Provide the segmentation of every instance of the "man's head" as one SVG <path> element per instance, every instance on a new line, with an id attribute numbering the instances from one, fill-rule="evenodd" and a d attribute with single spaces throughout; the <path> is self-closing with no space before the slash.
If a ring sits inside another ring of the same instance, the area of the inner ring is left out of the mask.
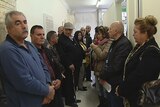
<path id="1" fill-rule="evenodd" d="M 82 32 L 82 36 L 85 36 L 86 34 L 86 29 L 83 27 L 81 27 L 80 31 Z"/>
<path id="2" fill-rule="evenodd" d="M 120 21 L 116 21 L 114 22 L 110 25 L 109 32 L 108 30 L 110 38 L 117 40 L 123 33 L 124 31 L 124 27 L 122 22 Z"/>
<path id="3" fill-rule="evenodd" d="M 64 28 L 65 27 L 62 26 L 58 27 L 58 35 L 61 35 L 63 33 L 64 29 Z"/>
<path id="4" fill-rule="evenodd" d="M 54 31 L 50 31 L 48 32 L 46 37 L 49 43 L 49 44 L 53 45 L 57 43 L 58 41 L 58 36 L 56 32 Z"/>
<path id="5" fill-rule="evenodd" d="M 64 24 L 64 34 L 68 37 L 72 36 L 72 34 L 74 27 L 72 23 L 68 22 Z"/>
<path id="6" fill-rule="evenodd" d="M 87 25 L 86 28 L 86 33 L 89 33 L 91 30 L 91 26 Z"/>
<path id="7" fill-rule="evenodd" d="M 28 33 L 28 27 L 26 18 L 22 12 L 16 11 L 11 11 L 7 13 L 6 12 L 5 18 L 5 22 L 6 28 L 8 32 L 9 36 L 10 36 L 16 41 L 22 41 L 27 37 Z"/>
<path id="8" fill-rule="evenodd" d="M 39 25 L 35 25 L 31 28 L 30 32 L 31 40 L 34 45 L 38 48 L 42 48 L 40 47 L 43 45 L 45 41 L 45 35 L 43 27 Z"/>

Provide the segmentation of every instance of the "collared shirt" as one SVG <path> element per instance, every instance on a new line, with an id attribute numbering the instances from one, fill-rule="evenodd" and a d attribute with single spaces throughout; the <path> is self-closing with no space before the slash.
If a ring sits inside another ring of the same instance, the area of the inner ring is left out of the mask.
<path id="1" fill-rule="evenodd" d="M 42 56 L 46 65 L 47 65 L 49 73 L 50 73 L 52 81 L 53 80 L 55 80 L 56 79 L 54 69 L 52 67 L 54 66 L 53 63 L 51 67 L 51 65 L 48 58 L 44 49 L 42 48 L 43 49 L 38 49 L 39 52 Z"/>

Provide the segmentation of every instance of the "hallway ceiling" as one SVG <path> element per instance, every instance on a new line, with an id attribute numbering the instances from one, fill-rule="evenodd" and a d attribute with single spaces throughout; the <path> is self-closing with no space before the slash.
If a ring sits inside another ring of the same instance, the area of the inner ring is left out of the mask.
<path id="1" fill-rule="evenodd" d="M 96 5 L 98 1 L 99 1 L 99 7 L 97 8 L 101 9 L 105 9 L 109 8 L 113 1 L 113 0 L 65 0 L 69 7 L 70 7 L 71 11 L 77 11 L 75 12 L 80 11 L 84 11 L 82 12 L 87 11 L 85 12 L 89 11 L 93 11 L 97 10 L 97 9 Z"/>

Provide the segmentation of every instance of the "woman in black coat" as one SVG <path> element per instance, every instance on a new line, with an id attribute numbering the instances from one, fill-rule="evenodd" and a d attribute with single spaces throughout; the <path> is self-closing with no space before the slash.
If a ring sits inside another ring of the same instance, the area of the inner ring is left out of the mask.
<path id="1" fill-rule="evenodd" d="M 156 25 L 157 23 L 157 19 L 153 16 L 149 15 L 144 18 L 137 18 L 134 23 L 135 24 L 134 29 L 134 33 L 133 35 L 136 43 L 137 43 L 135 47 L 130 53 L 127 59 L 126 60 L 124 68 L 123 82 L 116 88 L 116 94 L 120 96 L 125 97 L 128 101 L 130 105 L 130 107 L 140 107 L 137 103 L 138 96 L 139 94 L 138 93 L 142 86 L 145 82 L 157 79 L 159 75 L 160 69 L 160 56 L 158 51 L 155 47 L 159 48 L 153 36 L 157 31 Z"/>

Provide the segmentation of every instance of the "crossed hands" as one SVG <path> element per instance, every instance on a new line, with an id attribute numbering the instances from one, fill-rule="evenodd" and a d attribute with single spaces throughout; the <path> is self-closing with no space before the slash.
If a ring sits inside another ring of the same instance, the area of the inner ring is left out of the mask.
<path id="1" fill-rule="evenodd" d="M 53 84 L 52 86 L 49 86 L 49 93 L 43 100 L 42 104 L 48 104 L 54 99 L 55 91 Z"/>
<path id="2" fill-rule="evenodd" d="M 61 80 L 57 79 L 53 81 L 52 82 L 53 87 L 54 85 L 54 89 L 56 89 L 56 90 L 60 88 L 61 84 Z"/>

